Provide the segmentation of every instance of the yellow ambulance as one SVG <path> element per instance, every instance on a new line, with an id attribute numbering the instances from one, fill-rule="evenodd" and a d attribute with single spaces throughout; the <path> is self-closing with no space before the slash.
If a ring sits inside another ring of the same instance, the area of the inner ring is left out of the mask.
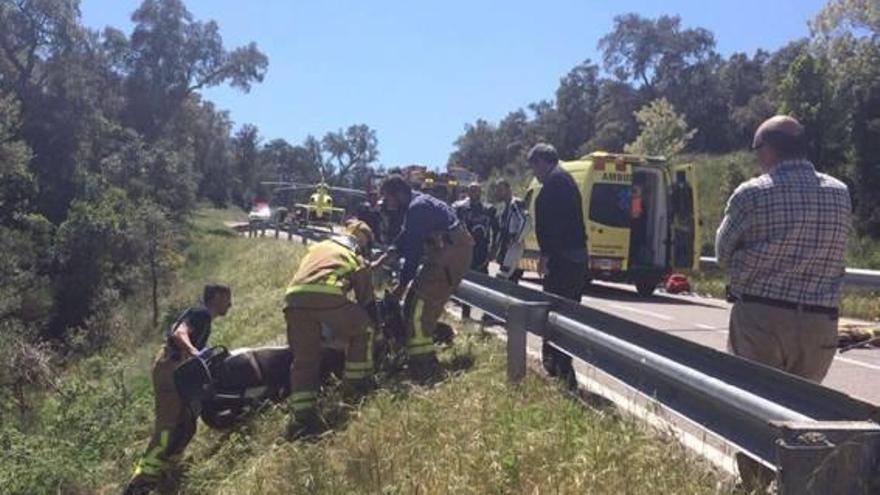
<path id="1" fill-rule="evenodd" d="M 665 158 L 596 152 L 575 161 L 560 162 L 560 166 L 571 174 L 577 184 L 581 194 L 589 257 L 588 275 L 590 279 L 634 284 L 641 295 L 649 296 L 666 275 L 674 271 L 698 269 L 700 231 L 698 193 L 694 166 L 690 164 L 670 164 Z M 527 271 L 536 271 L 539 249 L 533 228 L 525 240 L 525 251 L 518 266 Z M 533 180 L 523 197 L 534 219 L 534 202 L 542 186 L 537 180 Z"/>

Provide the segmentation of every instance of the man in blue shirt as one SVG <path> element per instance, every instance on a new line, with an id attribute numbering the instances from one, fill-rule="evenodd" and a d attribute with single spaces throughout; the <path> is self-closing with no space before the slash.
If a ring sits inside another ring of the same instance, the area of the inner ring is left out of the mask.
<path id="1" fill-rule="evenodd" d="M 457 287 L 471 264 L 474 241 L 459 220 L 451 206 L 429 195 L 412 191 L 408 183 L 400 175 L 391 175 L 383 182 L 380 191 L 387 206 L 393 210 L 404 211 L 403 228 L 392 243 L 388 253 L 379 259 L 376 264 L 382 264 L 390 254 L 395 253 L 403 257 L 404 261 L 398 284 L 392 291 L 392 297 L 400 299 L 411 281 L 412 286 L 407 296 L 404 306 L 408 334 L 407 351 L 410 361 L 410 372 L 414 379 L 421 381 L 431 378 L 438 368 L 433 345 L 434 329 L 446 303 Z"/>

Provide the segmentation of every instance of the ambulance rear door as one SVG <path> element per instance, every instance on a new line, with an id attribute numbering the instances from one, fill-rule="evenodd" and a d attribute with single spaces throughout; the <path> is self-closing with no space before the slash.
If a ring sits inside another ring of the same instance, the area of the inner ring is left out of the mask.
<path id="1" fill-rule="evenodd" d="M 632 165 L 621 157 L 607 156 L 598 156 L 593 158 L 593 165 L 587 180 L 588 198 L 583 198 L 587 203 L 588 246 L 590 261 L 590 271 L 600 276 L 604 273 L 610 274 L 627 270 L 630 238 L 630 224 L 631 192 L 633 172 Z"/>
<path id="2" fill-rule="evenodd" d="M 672 268 L 682 270 L 697 270 L 699 266 L 699 254 L 700 232 L 698 186 L 696 175 L 696 167 L 692 164 L 669 165 L 670 175 L 669 204 L 670 232 L 670 249 L 668 255 L 669 263 Z"/>

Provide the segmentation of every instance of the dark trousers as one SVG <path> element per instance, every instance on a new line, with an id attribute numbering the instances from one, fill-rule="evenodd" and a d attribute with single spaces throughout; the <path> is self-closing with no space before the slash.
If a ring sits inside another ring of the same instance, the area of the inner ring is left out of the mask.
<path id="1" fill-rule="evenodd" d="M 573 263 L 563 258 L 551 257 L 548 262 L 548 271 L 543 280 L 543 285 L 544 291 L 577 302 L 580 300 L 585 283 L 587 267 L 585 263 Z"/>
<path id="2" fill-rule="evenodd" d="M 580 301 L 585 282 L 587 271 L 586 262 L 580 263 L 575 263 L 562 258 L 552 257 L 548 260 L 547 271 L 543 280 L 544 291 L 576 302 Z M 542 365 L 551 376 L 566 376 L 572 368 L 571 357 L 561 352 L 550 344 L 548 340 L 544 338 L 542 348 Z"/>

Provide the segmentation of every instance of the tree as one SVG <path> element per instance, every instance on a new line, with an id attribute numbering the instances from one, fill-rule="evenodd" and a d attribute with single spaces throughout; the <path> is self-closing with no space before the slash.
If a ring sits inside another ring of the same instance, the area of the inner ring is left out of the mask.
<path id="1" fill-rule="evenodd" d="M 264 168 L 260 158 L 260 139 L 257 127 L 250 124 L 244 124 L 236 133 L 232 140 L 232 146 L 234 177 L 231 193 L 231 198 L 234 203 L 243 208 L 247 208 L 251 200 L 255 195 L 260 181 L 273 179 Z"/>
<path id="2" fill-rule="evenodd" d="M 625 146 L 626 153 L 672 157 L 683 151 L 696 132 L 689 129 L 685 120 L 665 98 L 653 101 L 638 111 L 635 116 L 641 127 L 641 132 L 634 142 Z"/>
<path id="3" fill-rule="evenodd" d="M 183 258 L 177 251 L 176 241 L 178 237 L 174 231 L 174 227 L 160 207 L 150 202 L 146 202 L 139 205 L 135 213 L 133 227 L 135 238 L 140 240 L 140 257 L 149 282 L 152 311 L 152 323 L 155 328 L 159 325 L 160 311 L 160 288 L 168 282 L 173 271 L 182 264 Z"/>
<path id="4" fill-rule="evenodd" d="M 672 77 L 686 67 L 707 59 L 713 52 L 715 42 L 713 34 L 704 28 L 681 29 L 681 19 L 677 16 L 661 16 L 655 20 L 644 18 L 634 13 L 614 17 L 614 30 L 600 39 L 599 49 L 603 51 L 604 68 L 622 81 L 636 81 L 652 96 L 663 79 Z"/>
<path id="5" fill-rule="evenodd" d="M 598 76 L 599 67 L 587 60 L 576 66 L 563 77 L 556 92 L 556 107 L 559 123 L 559 155 L 564 159 L 576 158 L 578 149 L 593 136 L 595 128 L 595 116 L 598 104 L 599 87 Z"/>
<path id="6" fill-rule="evenodd" d="M 0 98 L 0 225 L 11 225 L 15 223 L 20 215 L 29 211 L 32 202 L 36 194 L 35 185 L 32 175 L 28 169 L 28 163 L 32 157 L 31 153 L 25 143 L 15 138 L 15 133 L 20 125 L 19 106 L 14 97 L 10 95 L 4 98 Z"/>
<path id="7" fill-rule="evenodd" d="M 377 160 L 379 155 L 378 148 L 378 141 L 375 130 L 364 124 L 349 126 L 345 131 L 341 129 L 335 132 L 328 132 L 321 141 L 321 150 L 328 156 L 323 162 L 323 174 L 327 180 L 337 184 L 343 184 L 350 172 L 357 168 L 366 168 Z"/>
<path id="8" fill-rule="evenodd" d="M 792 63 L 786 76 L 779 87 L 780 113 L 792 115 L 804 125 L 818 165 L 822 167 L 832 167 L 841 163 L 844 159 L 846 136 L 846 123 L 845 116 L 835 101 L 835 94 L 830 75 L 824 63 L 808 53 L 803 53 Z"/>
<path id="9" fill-rule="evenodd" d="M 880 238 L 880 197 L 876 193 L 880 186 L 880 168 L 876 159 L 880 154 L 880 6 L 876 2 L 864 0 L 830 0 L 811 24 L 814 31 L 814 44 L 828 65 L 828 73 L 833 79 L 836 92 L 834 104 L 850 115 L 851 130 L 848 134 L 848 161 L 852 162 L 851 176 L 848 181 L 853 192 L 857 226 L 861 232 L 875 238 Z"/>
<path id="10" fill-rule="evenodd" d="M 595 119 L 596 130 L 590 141 L 579 150 L 579 154 L 585 154 L 589 152 L 598 150 L 612 152 L 622 151 L 625 144 L 636 138 L 638 131 L 638 126 L 634 117 L 635 113 L 643 104 L 643 97 L 627 83 L 608 79 L 601 81 L 599 96 L 599 105 Z"/>
<path id="11" fill-rule="evenodd" d="M 44 84 L 49 73 L 42 66 L 43 61 L 56 59 L 69 49 L 82 32 L 77 24 L 78 15 L 78 0 L 21 0 L 17 1 L 3 0 L 0 3 L 0 72 L 3 76 L 0 80 L 0 85 L 6 93 L 12 91 L 26 97 Z"/>
<path id="12" fill-rule="evenodd" d="M 114 45 L 124 50 L 126 55 L 116 58 L 124 61 L 130 104 L 127 120 L 152 140 L 157 139 L 167 123 L 186 99 L 196 91 L 226 83 L 248 93 L 252 84 L 263 80 L 269 60 L 253 43 L 228 51 L 224 48 L 217 24 L 213 21 L 204 22 L 196 21 L 181 0 L 145 0 L 131 16 L 135 26 L 127 45 L 116 36 Z"/>
<path id="13" fill-rule="evenodd" d="M 455 149 L 450 155 L 448 164 L 462 166 L 476 173 L 482 178 L 488 177 L 492 170 L 502 168 L 506 160 L 506 149 L 497 136 L 497 127 L 482 119 L 478 119 L 474 125 L 466 124 L 464 134 L 458 137 L 454 143 Z"/>
<path id="14" fill-rule="evenodd" d="M 875 39 L 880 35 L 880 4 L 874 0 L 830 0 L 816 16 L 811 23 L 813 30 L 824 35 L 838 35 L 855 30 L 862 29 L 870 31 Z"/>
<path id="15" fill-rule="evenodd" d="M 775 113 L 775 105 L 767 94 L 768 88 L 764 69 L 771 54 L 759 49 L 751 59 L 746 53 L 734 53 L 721 67 L 719 76 L 725 96 L 730 114 L 731 145 L 735 147 L 742 147 L 751 140 L 754 132 L 761 123 Z"/>

